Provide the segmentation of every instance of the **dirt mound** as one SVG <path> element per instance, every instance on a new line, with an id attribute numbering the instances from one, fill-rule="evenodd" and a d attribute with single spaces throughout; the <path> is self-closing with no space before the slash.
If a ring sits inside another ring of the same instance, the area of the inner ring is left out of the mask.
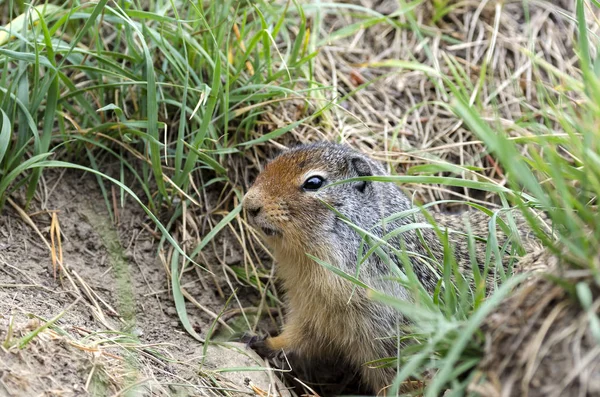
<path id="1" fill-rule="evenodd" d="M 588 270 L 562 270 L 557 258 L 547 252 L 538 252 L 523 258 L 522 268 L 538 271 L 513 294 L 504 301 L 486 321 L 483 328 L 486 335 L 486 346 L 484 358 L 478 368 L 482 372 L 471 389 L 487 396 L 600 396 L 600 348 L 598 331 L 590 319 L 590 313 L 600 316 L 600 291 L 595 290 L 589 298 L 590 307 L 586 311 L 581 302 L 582 298 L 576 291 L 577 282 L 588 285 L 592 275 Z M 564 283 L 571 283 L 573 295 L 568 293 Z M 561 286 L 554 281 L 553 275 L 561 277 Z"/>

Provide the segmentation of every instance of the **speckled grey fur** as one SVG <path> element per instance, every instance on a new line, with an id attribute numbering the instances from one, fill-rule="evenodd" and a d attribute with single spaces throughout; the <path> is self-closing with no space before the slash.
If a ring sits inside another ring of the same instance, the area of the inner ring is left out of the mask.
<path id="1" fill-rule="evenodd" d="M 325 177 L 326 182 L 325 187 L 312 194 L 333 207 L 354 224 L 378 237 L 382 236 L 391 231 L 410 224 L 429 223 L 420 211 L 383 225 L 382 219 L 415 207 L 411 201 L 396 184 L 388 182 L 367 182 L 362 191 L 359 190 L 365 182 L 353 182 L 327 187 L 327 184 L 361 176 L 385 176 L 389 175 L 380 163 L 363 154 L 343 145 L 327 143 L 298 146 L 283 153 L 282 156 L 292 156 L 296 153 L 306 151 L 320 153 L 319 169 L 323 171 L 314 173 Z M 443 260 L 443 246 L 433 228 L 420 228 L 405 232 L 388 242 L 392 247 L 411 253 L 409 257 L 416 273 L 426 288 L 433 289 L 438 278 L 432 271 L 430 266 L 436 266 L 430 255 L 431 252 L 440 265 Z M 328 246 L 339 247 L 345 258 L 337 264 L 346 272 L 353 275 L 356 271 L 357 255 L 362 238 L 352 227 L 332 213 L 326 219 L 320 218 L 313 221 L 321 224 L 325 223 L 330 233 L 321 237 L 330 239 Z M 474 235 L 483 238 L 487 238 L 489 217 L 478 211 L 468 211 L 460 214 L 431 213 L 441 231 L 447 228 L 456 231 L 466 232 L 466 222 L 469 222 Z M 375 282 L 381 276 L 388 275 L 391 269 L 375 253 L 362 267 L 360 273 L 364 281 L 369 281 L 374 288 L 380 286 L 384 292 L 389 292 L 394 296 L 408 298 L 405 294 L 398 290 L 397 283 Z M 456 261 L 463 270 L 469 272 L 471 262 L 466 236 L 450 232 L 449 241 L 454 251 Z M 485 243 L 480 242 L 476 244 L 476 261 L 482 266 L 485 261 Z M 401 270 L 404 267 L 398 257 L 383 245 L 383 249 Z M 500 247 L 506 242 L 506 237 L 501 231 L 497 231 Z M 522 218 L 516 217 L 519 225 L 524 224 Z M 429 267 L 425 265 L 426 257 L 431 262 Z M 365 246 L 362 251 L 366 252 L 369 247 Z"/>

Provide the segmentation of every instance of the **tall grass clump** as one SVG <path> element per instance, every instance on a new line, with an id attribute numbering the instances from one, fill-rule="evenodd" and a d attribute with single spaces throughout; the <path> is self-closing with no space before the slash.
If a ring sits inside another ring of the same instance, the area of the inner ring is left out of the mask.
<path id="1" fill-rule="evenodd" d="M 307 97 L 300 83 L 309 78 L 304 67 L 315 54 L 308 51 L 306 20 L 302 18 L 292 25 L 286 16 L 289 5 L 270 5 L 266 3 L 215 2 L 202 8 L 190 3 L 153 2 L 148 12 L 141 5 L 101 1 L 29 7 L 10 2 L 4 6 L 9 23 L 3 27 L 0 50 L 2 55 L 2 187 L 1 198 L 23 185 L 28 185 L 27 201 L 31 200 L 41 169 L 27 173 L 32 164 L 59 153 L 62 159 L 86 159 L 93 168 L 102 156 L 115 156 L 135 175 L 144 189 L 151 209 L 155 210 L 163 203 L 170 204 L 175 197 L 192 194 L 190 184 L 192 170 L 206 169 L 223 178 L 227 172 L 221 164 L 224 155 L 237 152 L 253 139 L 251 132 L 266 103 L 282 101 L 291 96 Z M 270 137 L 261 137 L 262 142 L 283 132 L 275 130 Z M 7 134 L 14 130 L 14 140 Z"/>

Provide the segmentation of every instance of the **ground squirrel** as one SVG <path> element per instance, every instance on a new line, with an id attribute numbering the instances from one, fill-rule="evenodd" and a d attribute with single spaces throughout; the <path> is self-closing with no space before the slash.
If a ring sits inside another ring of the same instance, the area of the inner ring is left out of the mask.
<path id="1" fill-rule="evenodd" d="M 382 225 L 381 220 L 393 214 L 413 208 L 411 200 L 394 183 L 363 181 L 345 183 L 329 187 L 332 183 L 350 178 L 388 174 L 380 163 L 346 146 L 328 143 L 299 146 L 284 152 L 268 164 L 245 195 L 243 205 L 251 222 L 260 232 L 276 258 L 276 273 L 286 294 L 287 316 L 283 330 L 279 336 L 252 340 L 249 345 L 262 355 L 275 354 L 281 350 L 308 357 L 341 357 L 350 365 L 360 369 L 361 379 L 375 394 L 390 383 L 395 373 L 391 368 L 371 368 L 362 364 L 379 358 L 396 356 L 397 348 L 394 336 L 403 318 L 396 310 L 370 300 L 366 292 L 309 258 L 307 253 L 324 261 L 351 275 L 357 275 L 357 257 L 362 241 L 359 234 L 322 202 L 327 203 L 352 222 L 379 237 L 390 231 L 409 224 L 424 223 L 426 218 L 418 211 L 410 216 Z M 389 243 L 411 253 L 410 258 L 415 272 L 427 289 L 434 289 L 438 278 L 431 266 L 422 261 L 422 257 L 434 256 L 441 261 L 443 256 L 443 248 L 434 229 L 420 229 L 420 233 L 406 226 L 406 231 Z M 378 255 L 372 255 L 360 268 L 358 278 L 372 288 L 397 298 L 411 300 L 408 291 L 397 282 L 389 280 L 390 268 Z M 489 217 L 485 214 L 473 211 L 466 216 L 432 214 L 440 226 L 464 230 L 464 220 L 468 220 L 475 235 L 487 238 Z M 471 263 L 466 236 L 449 234 L 457 260 L 462 269 L 467 269 Z M 479 262 L 483 263 L 485 245 L 478 249 Z M 403 267 L 399 258 L 390 253 L 395 266 Z"/>

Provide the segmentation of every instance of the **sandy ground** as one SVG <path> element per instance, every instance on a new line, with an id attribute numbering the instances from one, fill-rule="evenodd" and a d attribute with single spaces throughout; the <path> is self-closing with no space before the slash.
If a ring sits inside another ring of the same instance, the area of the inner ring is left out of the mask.
<path id="1" fill-rule="evenodd" d="M 267 371 L 245 372 L 229 372 L 227 368 L 257 368 L 265 364 L 240 344 L 230 344 L 228 348 L 210 345 L 205 358 L 204 345 L 190 336 L 180 325 L 170 292 L 167 273 L 157 254 L 157 242 L 151 233 L 144 213 L 128 199 L 120 210 L 118 227 L 111 222 L 95 177 L 72 172 L 52 172 L 47 178 L 42 210 L 28 209 L 37 230 L 27 223 L 14 208 L 8 208 L 0 218 L 0 340 L 4 343 L 0 353 L 0 395 L 120 395 L 128 390 L 153 395 L 219 395 L 226 392 L 212 389 L 217 386 L 239 395 L 251 392 L 252 384 L 268 390 L 271 383 Z M 186 273 L 185 287 L 208 312 L 220 313 L 226 302 L 217 293 L 212 278 L 203 280 L 204 272 Z M 53 270 L 51 251 L 45 243 L 50 241 L 51 217 L 54 213 L 60 225 L 62 245 L 62 269 Z M 204 338 L 213 324 L 213 318 L 190 303 L 188 313 L 197 333 Z M 25 338 L 47 321 L 58 318 L 29 342 Z M 218 287 L 227 293 L 229 288 L 225 282 Z M 214 339 L 227 337 L 215 332 Z"/>

